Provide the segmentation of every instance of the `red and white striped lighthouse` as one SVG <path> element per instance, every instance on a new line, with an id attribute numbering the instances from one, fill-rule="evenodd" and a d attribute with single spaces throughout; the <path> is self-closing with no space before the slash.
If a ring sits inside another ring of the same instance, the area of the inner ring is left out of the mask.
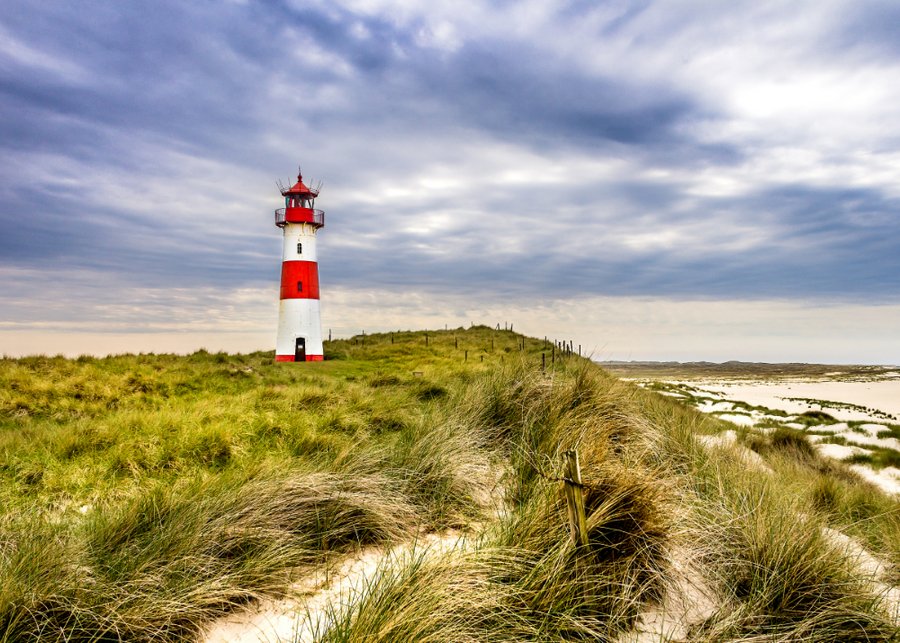
<path id="1" fill-rule="evenodd" d="M 320 191 L 306 187 L 299 173 L 296 184 L 289 188 L 280 188 L 285 200 L 285 207 L 275 211 L 275 224 L 283 230 L 283 248 L 278 329 L 276 344 L 276 361 L 323 361 L 323 345 L 321 328 L 318 271 L 316 248 L 316 233 L 324 224 L 324 211 L 314 209 L 314 201 Z"/>

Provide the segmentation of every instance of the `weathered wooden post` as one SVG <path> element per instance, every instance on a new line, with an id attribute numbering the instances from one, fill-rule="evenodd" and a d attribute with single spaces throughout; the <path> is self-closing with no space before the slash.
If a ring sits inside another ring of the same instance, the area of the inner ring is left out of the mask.
<path id="1" fill-rule="evenodd" d="M 428 335 L 429 334 L 425 333 L 425 345 L 428 346 Z"/>
<path id="2" fill-rule="evenodd" d="M 542 352 L 541 357 L 541 367 L 542 373 L 545 372 L 546 364 L 546 357 L 544 352 Z"/>
<path id="3" fill-rule="evenodd" d="M 468 355 L 468 350 L 465 350 L 464 352 L 465 354 L 464 361 L 467 361 Z"/>
<path id="4" fill-rule="evenodd" d="M 573 541 L 576 546 L 585 546 L 588 542 L 588 537 L 584 499 L 583 487 L 578 456 L 576 449 L 569 449 L 564 454 L 566 460 L 565 477 L 565 489 L 570 525 L 570 529 Z"/>
<path id="5" fill-rule="evenodd" d="M 455 348 L 458 349 L 458 338 L 456 337 L 454 338 L 455 344 Z"/>

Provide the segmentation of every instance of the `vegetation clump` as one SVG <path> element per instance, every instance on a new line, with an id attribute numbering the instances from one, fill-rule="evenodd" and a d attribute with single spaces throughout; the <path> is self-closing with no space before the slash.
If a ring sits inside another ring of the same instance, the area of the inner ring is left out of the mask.
<path id="1" fill-rule="evenodd" d="M 833 423 L 838 421 L 833 416 L 823 411 L 817 410 L 809 410 L 802 413 L 798 416 L 798 421 L 805 424 L 812 424 Z"/>

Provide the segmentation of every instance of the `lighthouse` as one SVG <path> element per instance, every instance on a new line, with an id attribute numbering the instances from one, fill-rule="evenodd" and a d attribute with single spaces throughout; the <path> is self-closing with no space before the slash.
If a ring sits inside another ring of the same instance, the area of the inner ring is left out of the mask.
<path id="1" fill-rule="evenodd" d="M 314 201 L 320 190 L 307 187 L 303 182 L 302 175 L 298 173 L 297 182 L 290 189 L 279 186 L 286 206 L 275 211 L 275 223 L 283 232 L 283 244 L 278 328 L 276 343 L 276 361 L 323 361 L 323 345 L 321 327 L 318 272 L 316 248 L 316 233 L 324 224 L 324 212 L 314 208 Z"/>

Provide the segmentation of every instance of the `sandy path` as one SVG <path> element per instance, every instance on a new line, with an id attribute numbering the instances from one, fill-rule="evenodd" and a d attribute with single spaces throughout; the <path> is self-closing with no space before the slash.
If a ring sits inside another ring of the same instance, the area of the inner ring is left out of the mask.
<path id="1" fill-rule="evenodd" d="M 732 430 L 728 430 L 715 435 L 697 435 L 696 437 L 699 442 L 708 448 L 717 448 L 730 449 L 737 459 L 749 467 L 768 474 L 774 474 L 774 472 L 760 455 L 739 443 L 737 439 L 737 433 Z"/>
<path id="2" fill-rule="evenodd" d="M 887 566 L 873 555 L 856 539 L 834 529 L 824 527 L 823 533 L 833 545 L 850 558 L 864 577 L 871 583 L 876 593 L 881 597 L 884 607 L 894 622 L 900 624 L 900 588 L 885 582 L 888 572 Z"/>
<path id="3" fill-rule="evenodd" d="M 660 605 L 651 607 L 642 611 L 635 626 L 634 630 L 619 638 L 618 643 L 658 643 L 662 641 L 682 641 L 688 637 L 691 627 L 703 623 L 721 608 L 720 600 L 713 589 L 705 580 L 700 570 L 700 566 L 688 549 L 680 548 L 672 552 L 671 562 L 672 568 L 671 580 Z"/>
<path id="4" fill-rule="evenodd" d="M 430 555 L 465 546 L 466 536 L 457 530 L 449 530 L 438 534 L 428 534 L 393 547 L 369 546 L 347 556 L 334 566 L 317 569 L 290 587 L 287 598 L 276 601 L 263 601 L 246 611 L 235 612 L 213 622 L 198 639 L 203 643 L 274 643 L 279 642 L 312 643 L 317 633 L 327 629 L 327 619 L 330 614 L 353 601 L 360 592 L 378 573 L 383 566 L 415 552 L 424 552 Z"/>

